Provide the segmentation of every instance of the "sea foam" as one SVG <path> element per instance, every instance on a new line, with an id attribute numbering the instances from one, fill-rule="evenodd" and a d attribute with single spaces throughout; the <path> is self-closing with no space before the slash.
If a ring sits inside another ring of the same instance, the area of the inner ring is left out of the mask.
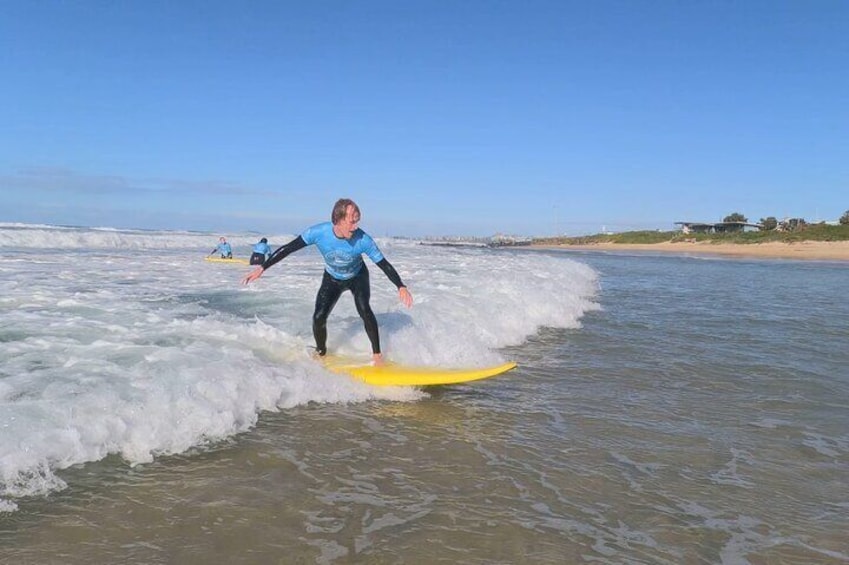
<path id="1" fill-rule="evenodd" d="M 407 402 L 427 394 L 417 389 L 373 387 L 328 373 L 310 359 L 312 307 L 322 272 L 321 259 L 312 247 L 290 256 L 248 287 L 239 283 L 250 267 L 207 263 L 201 259 L 217 242 L 217 234 L 5 225 L 0 227 L 4 256 L 0 268 L 0 511 L 15 510 L 17 498 L 56 491 L 66 486 L 56 471 L 116 454 L 132 465 L 150 462 L 156 455 L 178 453 L 241 433 L 253 427 L 263 411 L 283 410 L 308 403 L 348 403 L 378 399 Z M 413 293 L 415 306 L 408 310 L 398 301 L 396 288 L 370 263 L 373 308 L 380 324 L 383 351 L 395 361 L 420 365 L 477 366 L 504 361 L 503 347 L 520 344 L 541 327 L 577 328 L 584 313 L 597 308 L 598 274 L 583 263 L 559 256 L 503 250 L 435 248 L 404 240 L 381 239 L 377 241 Z M 368 355 L 369 343 L 349 295 L 343 295 L 329 321 L 329 348 L 340 353 Z M 256 234 L 228 235 L 236 250 L 246 253 Z M 272 243 L 281 244 L 293 236 L 280 236 Z"/>

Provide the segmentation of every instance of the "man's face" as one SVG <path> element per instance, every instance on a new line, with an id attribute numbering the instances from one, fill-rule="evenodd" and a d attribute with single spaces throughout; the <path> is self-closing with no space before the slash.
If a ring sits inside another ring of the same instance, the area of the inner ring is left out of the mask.
<path id="1" fill-rule="evenodd" d="M 357 230 L 360 219 L 360 215 L 356 211 L 353 206 L 348 206 L 345 217 L 339 221 L 339 222 L 336 226 L 338 235 L 345 239 L 350 239 L 355 231 Z"/>

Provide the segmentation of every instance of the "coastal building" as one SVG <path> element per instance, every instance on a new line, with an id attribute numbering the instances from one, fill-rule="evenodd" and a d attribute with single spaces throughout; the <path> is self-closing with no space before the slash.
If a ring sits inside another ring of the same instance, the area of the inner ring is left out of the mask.
<path id="1" fill-rule="evenodd" d="M 802 218 L 784 218 L 783 220 L 779 221 L 776 230 L 781 231 L 796 231 L 804 228 L 808 223 Z"/>
<path id="2" fill-rule="evenodd" d="M 682 233 L 687 234 L 694 233 L 734 233 L 748 231 L 757 231 L 762 229 L 762 225 L 738 221 L 733 221 L 729 222 L 718 222 L 714 223 L 694 222 L 675 222 L 674 225 L 680 225 Z"/>

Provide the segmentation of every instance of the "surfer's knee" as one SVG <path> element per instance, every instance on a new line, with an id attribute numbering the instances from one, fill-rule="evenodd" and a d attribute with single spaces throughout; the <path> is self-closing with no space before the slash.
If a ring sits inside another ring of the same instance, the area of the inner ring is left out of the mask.
<path id="1" fill-rule="evenodd" d="M 312 321 L 315 327 L 325 327 L 329 312 L 323 311 L 316 311 L 313 315 Z"/>

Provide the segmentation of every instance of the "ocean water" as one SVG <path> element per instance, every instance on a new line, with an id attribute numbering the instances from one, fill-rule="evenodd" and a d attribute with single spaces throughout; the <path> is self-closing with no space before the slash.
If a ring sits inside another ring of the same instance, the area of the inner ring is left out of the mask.
<path id="1" fill-rule="evenodd" d="M 289 257 L 248 288 L 238 283 L 249 267 L 202 262 L 220 235 L 4 224 L 0 234 L 0 563 L 721 563 L 726 564 L 849 563 L 849 264 L 528 250 L 439 248 L 402 240 L 377 240 L 413 293 L 416 305 L 407 311 L 380 270 L 372 266 L 372 298 L 386 355 L 405 363 L 472 367 L 515 359 L 521 366 L 510 374 L 473 384 L 426 389 L 374 388 L 326 372 L 309 358 L 311 310 L 321 275 L 321 258 L 310 248 Z M 369 345 L 349 296 L 343 296 L 329 322 L 329 347 L 342 353 L 368 353 Z M 227 234 L 237 255 L 247 256 L 257 234 Z M 273 245 L 287 242 L 292 234 L 265 234 Z"/>

